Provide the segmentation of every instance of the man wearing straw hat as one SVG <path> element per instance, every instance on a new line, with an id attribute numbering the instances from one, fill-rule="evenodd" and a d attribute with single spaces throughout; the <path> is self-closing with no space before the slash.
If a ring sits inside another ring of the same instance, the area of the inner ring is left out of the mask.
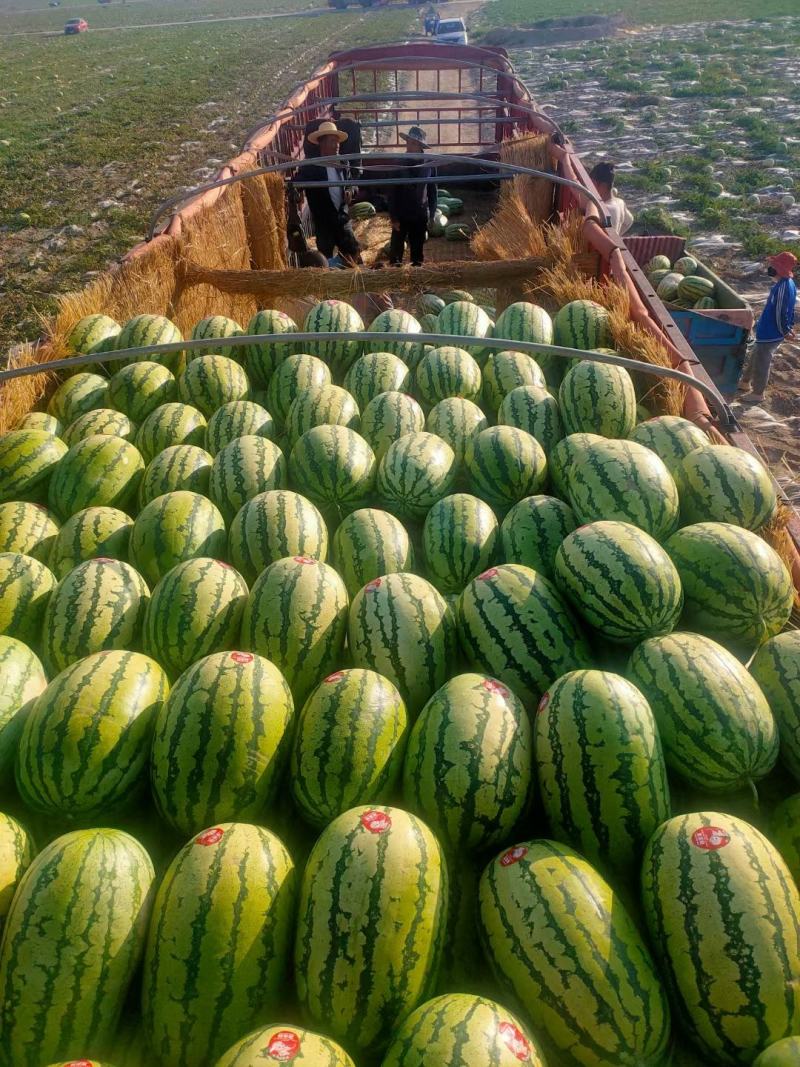
<path id="1" fill-rule="evenodd" d="M 327 259 L 331 259 L 337 250 L 345 262 L 352 264 L 360 261 L 360 246 L 353 232 L 348 213 L 348 191 L 342 186 L 320 184 L 319 188 L 307 188 L 305 192 L 315 231 L 317 248 Z M 317 129 L 308 133 L 307 141 L 318 148 L 320 158 L 337 155 L 341 144 L 347 140 L 347 135 L 331 121 L 325 120 L 320 123 Z M 346 163 L 321 165 L 313 162 L 305 162 L 299 169 L 297 180 L 301 182 L 315 182 L 324 183 L 341 181 L 350 177 L 349 169 Z"/>
<path id="2" fill-rule="evenodd" d="M 389 258 L 392 265 L 400 265 L 403 259 L 406 242 L 409 246 L 412 266 L 421 266 L 424 258 L 423 249 L 429 223 L 433 220 L 437 203 L 437 189 L 435 180 L 435 167 L 422 161 L 408 161 L 392 177 L 412 177 L 419 180 L 414 184 L 400 184 L 389 186 L 388 199 L 392 229 Z M 428 147 L 425 131 L 418 126 L 412 126 L 407 133 L 399 133 L 400 137 L 405 140 L 407 153 L 422 154 Z"/>

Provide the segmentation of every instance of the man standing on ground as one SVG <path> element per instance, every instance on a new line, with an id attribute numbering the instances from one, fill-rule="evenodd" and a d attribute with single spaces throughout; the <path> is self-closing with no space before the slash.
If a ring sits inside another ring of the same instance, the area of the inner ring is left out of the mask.
<path id="1" fill-rule="evenodd" d="M 429 223 L 433 220 L 437 203 L 437 190 L 435 180 L 435 167 L 423 161 L 408 161 L 392 177 L 412 177 L 419 180 L 414 184 L 397 184 L 388 187 L 389 214 L 392 228 L 389 258 L 392 265 L 400 265 L 403 259 L 406 242 L 409 246 L 412 266 L 421 266 L 424 258 L 423 248 Z M 406 141 L 406 151 L 410 153 L 423 154 L 428 147 L 425 131 L 418 126 L 412 126 L 407 133 L 400 133 L 400 137 Z"/>
<path id="2" fill-rule="evenodd" d="M 772 361 L 775 353 L 784 340 L 795 340 L 794 324 L 797 287 L 792 275 L 798 264 L 798 258 L 788 250 L 768 258 L 767 274 L 778 279 L 770 290 L 766 304 L 756 325 L 754 341 L 742 382 L 750 385 L 750 390 L 741 400 L 742 405 L 762 404 L 769 379 Z"/>
<path id="3" fill-rule="evenodd" d="M 346 190 L 342 185 L 320 185 L 319 188 L 309 188 L 305 190 L 306 197 L 312 217 L 318 250 L 328 259 L 332 259 L 337 249 L 344 261 L 351 265 L 361 261 L 359 244 L 353 232 L 349 217 Z M 340 146 L 348 136 L 338 128 L 334 122 L 326 120 L 320 123 L 319 127 L 308 134 L 307 140 L 318 148 L 320 158 L 339 154 Z M 345 163 L 320 165 L 313 162 L 305 162 L 299 169 L 297 180 L 301 182 L 337 182 L 350 178 L 349 169 Z"/>

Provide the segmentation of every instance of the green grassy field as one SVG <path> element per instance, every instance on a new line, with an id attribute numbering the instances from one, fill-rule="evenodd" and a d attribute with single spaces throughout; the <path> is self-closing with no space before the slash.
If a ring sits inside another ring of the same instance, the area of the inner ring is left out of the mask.
<path id="1" fill-rule="evenodd" d="M 528 25 L 537 20 L 583 15 L 623 13 L 632 25 L 650 24 L 670 24 L 727 19 L 766 18 L 796 15 L 798 9 L 795 0 L 738 0 L 734 5 L 728 0 L 708 0 L 700 7 L 691 0 L 610 0 L 539 0 L 534 4 L 527 0 L 495 0 L 484 8 L 480 20 L 482 25 L 491 26 Z"/>

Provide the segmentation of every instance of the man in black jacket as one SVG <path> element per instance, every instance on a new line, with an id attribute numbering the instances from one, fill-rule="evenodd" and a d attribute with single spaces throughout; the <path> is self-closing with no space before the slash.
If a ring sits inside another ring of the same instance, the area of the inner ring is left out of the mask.
<path id="1" fill-rule="evenodd" d="M 346 262 L 360 262 L 360 246 L 353 232 L 348 213 L 346 191 L 343 186 L 322 186 L 304 190 L 312 217 L 318 250 L 329 260 L 337 250 Z M 330 156 L 338 154 L 340 146 L 348 137 L 331 121 L 323 121 L 316 130 L 309 133 L 307 138 L 310 143 L 317 146 L 321 157 Z M 350 176 L 347 164 L 335 165 L 331 164 L 321 165 L 306 161 L 299 169 L 298 182 L 322 182 L 347 180 Z"/>
<path id="2" fill-rule="evenodd" d="M 435 180 L 435 167 L 422 161 L 408 161 L 392 177 L 410 177 L 430 180 L 407 185 L 400 184 L 389 186 L 389 212 L 392 229 L 390 245 L 390 262 L 396 265 L 402 264 L 406 241 L 409 245 L 412 266 L 421 266 L 424 258 L 423 249 L 429 223 L 433 220 L 437 202 L 437 189 Z M 406 141 L 406 150 L 410 153 L 423 153 L 427 147 L 425 131 L 418 126 L 412 126 L 407 133 L 401 133 L 400 137 Z"/>

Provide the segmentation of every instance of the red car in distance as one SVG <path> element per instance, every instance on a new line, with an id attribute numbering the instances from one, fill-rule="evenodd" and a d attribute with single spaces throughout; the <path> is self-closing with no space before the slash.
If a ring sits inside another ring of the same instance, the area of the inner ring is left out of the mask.
<path id="1" fill-rule="evenodd" d="M 89 27 L 88 22 L 82 18 L 75 18 L 67 20 L 64 29 L 64 35 L 73 35 L 82 33 L 88 31 Z"/>

